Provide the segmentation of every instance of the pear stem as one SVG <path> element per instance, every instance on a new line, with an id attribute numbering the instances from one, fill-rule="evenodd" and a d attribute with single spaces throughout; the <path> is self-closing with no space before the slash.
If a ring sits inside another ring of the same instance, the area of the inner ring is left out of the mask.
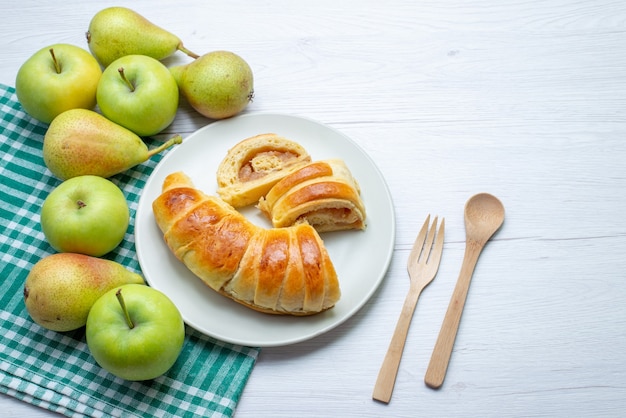
<path id="1" fill-rule="evenodd" d="M 199 55 L 189 50 L 181 43 L 180 43 L 177 48 L 179 50 L 189 56 L 195 59 L 199 58 Z"/>
<path id="2" fill-rule="evenodd" d="M 57 59 L 56 58 L 53 48 L 50 48 L 49 51 L 52 57 L 52 60 L 57 74 L 60 74 L 61 72 L 61 67 Z"/>
<path id="3" fill-rule="evenodd" d="M 176 135 L 170 139 L 166 142 L 160 146 L 153 149 L 148 152 L 148 158 L 152 157 L 153 155 L 157 154 L 170 147 L 176 144 L 178 144 L 182 143 L 182 136 L 180 135 Z"/>
<path id="4" fill-rule="evenodd" d="M 126 321 L 130 329 L 133 329 L 135 325 L 133 323 L 123 298 L 121 291 L 123 289 L 119 288 L 116 293 L 116 296 L 119 302 L 123 312 L 125 316 Z"/>
<path id="5" fill-rule="evenodd" d="M 125 75 L 123 66 L 122 68 L 121 66 L 118 70 L 119 73 L 122 78 L 128 86 L 131 92 L 133 92 L 135 91 L 135 87 L 133 85 L 127 78 Z"/>

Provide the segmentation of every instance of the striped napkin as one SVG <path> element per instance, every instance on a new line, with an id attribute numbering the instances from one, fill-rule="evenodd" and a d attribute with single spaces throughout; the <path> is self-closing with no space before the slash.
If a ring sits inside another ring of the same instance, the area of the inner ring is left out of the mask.
<path id="1" fill-rule="evenodd" d="M 14 88 L 0 84 L 0 245 L 1 264 L 0 287 L 0 391 L 32 404 L 72 417 L 122 416 L 127 417 L 181 417 L 206 416 L 231 417 L 259 354 L 259 349 L 222 343 L 188 328 L 182 353 L 172 369 L 159 378 L 145 382 L 130 382 L 115 377 L 98 366 L 87 348 L 83 329 L 66 333 L 49 331 L 35 324 L 28 315 L 23 300 L 23 283 L 33 265 L 42 258 L 54 252 L 45 240 L 39 224 L 39 210 L 48 193 L 60 183 L 45 167 L 41 152 L 46 126 L 26 115 L 17 100 Z M 162 155 L 158 155 L 145 163 L 110 179 L 124 191 L 130 206 L 131 222 L 124 240 L 120 246 L 106 257 L 122 264 L 130 270 L 141 273 L 134 247 L 134 217 L 142 188 Z"/>

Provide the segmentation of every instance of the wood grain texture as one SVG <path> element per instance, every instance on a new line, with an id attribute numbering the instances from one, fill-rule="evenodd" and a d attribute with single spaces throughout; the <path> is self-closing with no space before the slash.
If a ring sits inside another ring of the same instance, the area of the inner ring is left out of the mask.
<path id="1" fill-rule="evenodd" d="M 347 134 L 368 152 L 385 177 L 394 200 L 398 228 L 393 260 L 385 280 L 368 304 L 342 326 L 315 339 L 291 346 L 263 349 L 238 407 L 236 417 L 403 416 L 621 416 L 626 408 L 626 256 L 626 28 L 626 3 L 620 0 L 478 0 L 375 1 L 257 2 L 152 1 L 48 2 L 25 0 L 1 3 L 0 82 L 13 85 L 18 67 L 37 49 L 59 41 L 81 45 L 89 19 L 99 9 L 112 4 L 129 6 L 180 36 L 192 51 L 227 49 L 239 53 L 250 63 L 255 75 L 256 98 L 246 112 L 283 112 L 317 119 Z M 461 265 L 465 243 L 462 208 L 469 196 L 486 191 L 499 197 L 507 210 L 506 222 L 485 247 L 474 273 L 444 385 L 436 392 L 423 385 L 424 374 Z M 428 212 L 446 217 L 446 242 L 437 279 L 420 296 L 390 405 L 371 401 L 372 388 L 408 288 L 405 265 L 414 238 Z M 188 134 L 210 122 L 184 107 L 166 133 Z M 1 395 L 0 410 L 10 416 L 52 416 L 48 412 Z M 187 62 L 181 54 L 167 60 L 168 64 Z"/>

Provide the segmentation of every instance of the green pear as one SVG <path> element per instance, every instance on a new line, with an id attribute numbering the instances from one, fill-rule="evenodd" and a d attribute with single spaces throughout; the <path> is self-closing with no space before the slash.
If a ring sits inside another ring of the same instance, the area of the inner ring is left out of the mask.
<path id="1" fill-rule="evenodd" d="M 115 287 L 130 283 L 139 284 L 145 284 L 143 277 L 128 270 L 120 264 L 110 260 L 74 253 L 57 253 L 43 258 L 36 263 L 32 268 L 24 283 L 24 299 L 27 311 L 33 320 L 42 327 L 56 331 L 69 331 L 77 329 L 85 325 L 92 305 L 105 293 Z"/>
<path id="2" fill-rule="evenodd" d="M 101 65 L 105 67 L 117 59 L 127 55 L 146 55 L 159 60 L 168 57 L 178 50 L 196 59 L 198 55 L 186 49 L 181 41 L 177 36 L 154 24 L 133 10 L 123 7 L 110 7 L 102 10 L 95 14 L 90 22 L 86 36 L 89 49 Z"/>
<path id="3" fill-rule="evenodd" d="M 206 54 L 185 65 L 172 67 L 170 71 L 176 80 L 181 93 L 193 108 L 205 117 L 216 119 L 223 119 L 236 115 L 245 108 L 254 96 L 253 75 L 251 68 L 245 60 L 234 53 L 227 51 L 215 51 Z"/>
<path id="4" fill-rule="evenodd" d="M 182 136 L 176 135 L 160 146 L 149 151 L 142 138 L 131 131 L 111 121 L 95 111 L 84 109 L 71 109 L 60 114 L 51 123 L 44 137 L 43 150 L 44 161 L 49 170 L 60 179 L 64 180 L 83 175 L 95 175 L 106 178 L 124 171 L 146 161 L 154 155 L 174 145 L 182 142 Z"/>

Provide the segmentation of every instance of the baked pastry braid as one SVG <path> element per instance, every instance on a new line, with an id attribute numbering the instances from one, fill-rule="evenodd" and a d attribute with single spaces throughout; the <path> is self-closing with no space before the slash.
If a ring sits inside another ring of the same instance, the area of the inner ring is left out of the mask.
<path id="1" fill-rule="evenodd" d="M 267 133 L 248 138 L 231 147 L 217 169 L 218 194 L 224 201 L 237 208 L 256 203 L 260 197 L 266 194 L 273 185 L 286 175 L 311 161 L 309 154 L 300 144 L 272 133 Z"/>
<path id="2" fill-rule="evenodd" d="M 154 200 L 152 207 L 157 225 L 163 233 L 165 242 L 173 253 L 191 271 L 214 290 L 254 310 L 273 314 L 312 315 L 333 307 L 340 297 L 340 289 L 335 269 L 320 237 L 313 227 L 304 223 L 286 228 L 265 228 L 255 225 L 231 206 L 216 196 L 207 195 L 194 187 L 190 179 L 182 171 L 168 175 L 164 181 L 162 194 Z"/>
<path id="3" fill-rule="evenodd" d="M 353 229 L 365 229 L 366 210 L 361 198 L 359 186 L 343 160 L 337 159 L 330 159 L 311 163 L 285 177 L 273 186 L 267 194 L 259 200 L 258 207 L 271 221 L 274 227 L 283 227 L 306 221 L 319 232 Z"/>

